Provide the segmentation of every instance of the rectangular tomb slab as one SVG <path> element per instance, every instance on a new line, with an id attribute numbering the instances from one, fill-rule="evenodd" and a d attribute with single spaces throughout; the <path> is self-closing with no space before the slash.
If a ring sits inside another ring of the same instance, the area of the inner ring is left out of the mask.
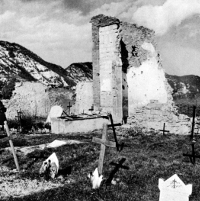
<path id="1" fill-rule="evenodd" d="M 80 119 L 70 120 L 59 118 L 51 118 L 51 132 L 55 134 L 64 134 L 69 133 L 86 132 L 90 132 L 96 129 L 102 129 L 103 125 L 103 123 L 109 123 L 109 120 L 105 118 L 101 117 L 98 117 L 94 118 L 90 118 Z"/>

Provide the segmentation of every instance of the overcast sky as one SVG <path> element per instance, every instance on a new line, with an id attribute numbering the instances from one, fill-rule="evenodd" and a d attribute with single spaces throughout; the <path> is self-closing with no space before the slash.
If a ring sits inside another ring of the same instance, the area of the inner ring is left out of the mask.
<path id="1" fill-rule="evenodd" d="M 18 43 L 23 46 L 29 49 L 43 58 L 44 60 L 66 67 L 74 62 L 80 62 L 91 61 L 91 51 L 92 47 L 91 36 L 91 25 L 89 22 L 92 16 L 99 14 L 103 14 L 116 17 L 121 20 L 142 25 L 154 30 L 156 34 L 156 39 L 161 56 L 163 65 L 167 73 L 180 75 L 193 74 L 200 75 L 200 0 L 109 0 L 0 0 L 0 40 Z"/>

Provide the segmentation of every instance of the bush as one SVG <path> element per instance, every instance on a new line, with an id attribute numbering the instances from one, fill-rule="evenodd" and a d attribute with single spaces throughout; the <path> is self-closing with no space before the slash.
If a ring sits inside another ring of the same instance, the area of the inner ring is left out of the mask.
<path id="1" fill-rule="evenodd" d="M 2 93 L 3 99 L 10 99 L 12 95 L 13 89 L 14 91 L 15 87 L 16 78 L 14 77 L 9 80 L 8 81 L 2 88 Z"/>

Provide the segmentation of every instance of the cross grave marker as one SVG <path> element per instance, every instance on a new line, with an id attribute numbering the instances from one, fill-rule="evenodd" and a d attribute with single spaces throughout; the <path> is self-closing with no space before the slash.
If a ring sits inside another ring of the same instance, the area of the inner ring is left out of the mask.
<path id="1" fill-rule="evenodd" d="M 190 137 L 192 141 L 191 143 L 192 149 L 192 153 L 190 154 L 183 154 L 183 156 L 187 156 L 189 157 L 192 164 L 195 165 L 196 159 L 196 158 L 200 158 L 200 155 L 196 155 L 195 150 L 195 146 L 196 140 L 194 134 L 195 124 L 196 110 L 196 106 L 193 106 L 193 117 L 192 124 L 191 137 Z"/>
<path id="2" fill-rule="evenodd" d="M 99 154 L 98 170 L 99 174 L 102 175 L 103 165 L 104 160 L 105 152 L 106 147 L 114 147 L 112 148 L 116 147 L 116 142 L 110 141 L 107 139 L 107 131 L 108 125 L 105 123 L 104 122 L 103 127 L 102 139 L 94 137 L 93 136 L 92 142 L 94 142 L 100 144 L 101 144 L 100 155 Z"/>
<path id="3" fill-rule="evenodd" d="M 165 130 L 165 124 L 164 122 L 163 128 L 164 129 L 159 131 L 163 131 L 163 135 L 165 135 L 165 132 L 168 132 L 169 134 L 169 130 Z"/>
<path id="4" fill-rule="evenodd" d="M 16 167 L 17 170 L 20 171 L 18 160 L 16 154 L 12 140 L 8 126 L 7 121 L 4 121 L 4 127 L 6 131 L 8 138 L 11 149 L 14 159 L 14 160 Z"/>
<path id="5" fill-rule="evenodd" d="M 191 144 L 192 148 L 192 153 L 190 154 L 183 154 L 183 156 L 188 156 L 189 157 L 192 164 L 195 165 L 196 159 L 196 158 L 200 158 L 200 155 L 196 155 L 195 151 L 195 147 L 194 146 L 196 142 L 194 138 Z"/>
<path id="6" fill-rule="evenodd" d="M 119 162 L 118 164 L 113 162 L 110 163 L 110 165 L 114 165 L 115 167 L 111 173 L 109 177 L 106 182 L 108 184 L 110 184 L 112 180 L 113 179 L 115 174 L 117 173 L 120 168 L 123 169 L 129 170 L 129 167 L 128 166 L 124 166 L 123 164 L 126 160 L 126 158 L 122 158 Z"/>
<path id="7" fill-rule="evenodd" d="M 120 123 L 116 124 L 113 123 L 113 121 L 112 114 L 109 114 L 109 116 L 111 124 L 109 125 L 108 126 L 108 127 L 112 127 L 114 137 L 116 144 L 117 151 L 121 151 L 123 147 L 124 144 L 121 144 L 121 146 L 118 142 L 115 130 L 115 126 L 121 126 L 121 124 Z"/>
<path id="8" fill-rule="evenodd" d="M 69 105 L 66 107 L 69 108 L 69 116 L 71 114 L 70 111 L 70 109 L 72 106 L 69 101 Z"/>

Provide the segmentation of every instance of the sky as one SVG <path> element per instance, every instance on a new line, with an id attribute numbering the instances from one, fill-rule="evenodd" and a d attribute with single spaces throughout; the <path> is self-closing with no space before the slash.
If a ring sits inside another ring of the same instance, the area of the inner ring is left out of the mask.
<path id="1" fill-rule="evenodd" d="M 103 14 L 119 18 L 120 20 L 141 25 L 154 30 L 156 35 L 157 48 L 160 53 L 163 67 L 167 73 L 175 75 L 185 75 L 192 74 L 200 76 L 200 0 L 108 0 L 0 0 L 0 40 L 17 43 L 29 49 L 45 60 L 61 66 L 66 67 L 75 62 L 81 62 L 92 61 L 92 52 L 91 25 L 90 20 L 94 15 Z"/>

